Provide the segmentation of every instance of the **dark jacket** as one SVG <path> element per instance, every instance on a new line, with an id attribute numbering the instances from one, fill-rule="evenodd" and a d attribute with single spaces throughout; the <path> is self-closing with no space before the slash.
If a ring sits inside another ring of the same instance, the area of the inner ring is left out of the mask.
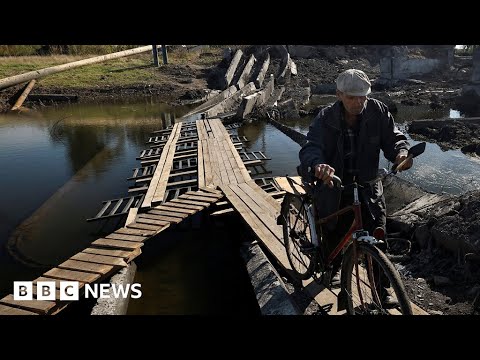
<path id="1" fill-rule="evenodd" d="M 387 106 L 378 100 L 369 98 L 362 115 L 358 140 L 357 157 L 359 173 L 357 181 L 361 184 L 373 179 L 377 176 L 379 164 L 379 153 L 381 148 L 387 160 L 394 162 L 398 152 L 402 149 L 409 150 L 409 145 L 404 134 L 397 129 L 392 116 L 388 110 Z M 314 120 L 307 135 L 307 142 L 300 151 L 301 173 L 305 176 L 307 168 L 324 163 L 333 167 L 337 176 L 343 179 L 344 157 L 344 138 L 341 128 L 341 121 L 344 110 L 342 102 L 338 101 L 323 109 Z M 337 188 L 331 189 L 318 181 L 314 197 L 318 205 L 318 216 L 323 217 L 337 211 L 341 193 Z M 381 182 L 377 182 L 373 187 L 366 186 L 363 190 L 362 198 L 368 199 L 368 206 L 374 219 L 379 216 L 385 216 L 385 207 L 383 193 L 383 188 Z"/>

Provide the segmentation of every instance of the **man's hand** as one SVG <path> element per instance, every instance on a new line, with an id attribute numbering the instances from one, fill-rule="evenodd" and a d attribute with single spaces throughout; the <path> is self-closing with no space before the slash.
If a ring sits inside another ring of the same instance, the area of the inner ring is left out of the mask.
<path id="1" fill-rule="evenodd" d="M 395 164 L 398 165 L 406 159 L 407 159 L 408 155 L 408 152 L 406 151 L 400 151 L 398 155 L 396 157 Z M 404 170 L 406 170 L 412 167 L 413 163 L 413 158 L 409 158 L 399 169 L 397 166 L 396 170 L 400 172 Z"/>
<path id="2" fill-rule="evenodd" d="M 321 180 L 327 185 L 331 188 L 333 188 L 334 184 L 333 185 L 332 177 L 335 173 L 335 169 L 327 164 L 317 164 L 315 167 L 315 177 L 319 178 Z"/>

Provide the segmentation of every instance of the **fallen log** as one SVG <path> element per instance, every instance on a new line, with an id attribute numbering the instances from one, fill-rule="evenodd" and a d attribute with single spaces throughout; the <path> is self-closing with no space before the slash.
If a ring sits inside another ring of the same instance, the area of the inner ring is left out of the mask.
<path id="1" fill-rule="evenodd" d="M 12 111 L 18 110 L 22 105 L 32 89 L 36 82 L 36 80 L 34 79 L 30 81 L 25 88 L 22 93 L 17 100 L 11 110 Z"/>

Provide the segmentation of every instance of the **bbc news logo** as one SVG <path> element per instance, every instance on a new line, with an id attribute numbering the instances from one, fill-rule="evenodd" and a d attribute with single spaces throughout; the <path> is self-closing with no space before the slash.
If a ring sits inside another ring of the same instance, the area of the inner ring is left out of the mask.
<path id="1" fill-rule="evenodd" d="M 34 286 L 36 286 L 36 300 L 46 300 L 79 301 L 79 282 L 75 281 L 59 281 L 60 288 L 57 290 L 55 281 L 39 281 L 34 284 L 30 281 L 14 281 L 14 300 L 33 300 Z M 129 297 L 136 299 L 142 297 L 141 286 L 138 282 L 133 284 L 85 284 L 83 296 L 86 298 L 98 298 L 102 299 L 109 298 L 125 298 Z M 57 299 L 57 291 L 59 295 Z"/>

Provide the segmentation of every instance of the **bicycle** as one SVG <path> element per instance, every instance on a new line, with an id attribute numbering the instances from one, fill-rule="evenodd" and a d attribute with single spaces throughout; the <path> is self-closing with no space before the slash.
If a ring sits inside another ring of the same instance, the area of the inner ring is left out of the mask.
<path id="1" fill-rule="evenodd" d="M 326 288 L 331 288 L 332 263 L 337 256 L 342 253 L 341 277 L 340 282 L 341 290 L 338 297 L 337 304 L 339 310 L 346 309 L 348 314 L 385 314 L 398 313 L 406 315 L 412 315 L 411 304 L 406 293 L 404 285 L 397 270 L 379 246 L 384 244 L 364 230 L 362 225 L 361 204 L 359 200 L 359 185 L 356 181 L 352 182 L 354 198 L 353 204 L 347 206 L 324 218 L 317 218 L 313 198 L 313 184 L 302 178 L 302 184 L 298 184 L 295 180 L 287 176 L 288 180 L 303 188 L 304 194 L 287 192 L 281 206 L 281 213 L 278 220 L 283 226 L 284 243 L 288 259 L 293 271 L 294 276 L 300 280 L 305 280 L 313 276 L 316 281 L 319 277 L 321 282 Z M 326 252 L 322 229 L 322 225 L 334 218 L 349 211 L 353 211 L 355 216 L 351 227 L 337 246 L 330 253 Z M 384 169 L 375 179 L 366 184 L 372 184 L 396 173 L 408 159 L 415 157 L 424 152 L 426 143 L 422 142 L 410 148 L 407 159 L 393 168 L 390 172 Z M 384 305 L 383 300 L 388 295 L 396 299 L 398 305 L 394 308 Z M 333 176 L 334 185 L 343 190 L 344 187 L 340 178 Z"/>

